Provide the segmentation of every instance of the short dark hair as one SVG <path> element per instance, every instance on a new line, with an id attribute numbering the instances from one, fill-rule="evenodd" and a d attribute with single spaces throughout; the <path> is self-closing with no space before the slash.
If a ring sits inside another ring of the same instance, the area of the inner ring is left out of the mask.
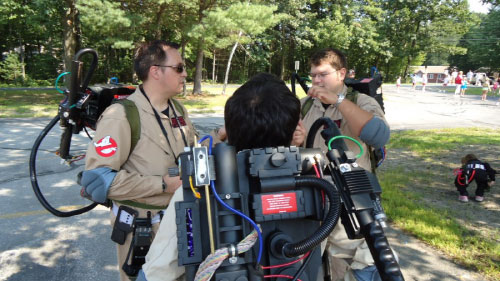
<path id="1" fill-rule="evenodd" d="M 346 57 L 340 50 L 332 48 L 327 48 L 316 51 L 311 57 L 310 60 L 310 64 L 315 66 L 319 66 L 321 64 L 325 62 L 329 63 L 333 68 L 338 70 L 342 68 L 346 68 L 346 70 L 348 66 Z"/>
<path id="2" fill-rule="evenodd" d="M 156 41 L 146 42 L 142 43 L 137 49 L 135 54 L 134 63 L 134 69 L 139 79 L 143 81 L 147 80 L 150 67 L 154 65 L 163 63 L 167 58 L 167 54 L 165 50 L 167 46 L 167 48 L 179 49 L 179 45 L 172 42 L 168 42 L 164 40 L 154 40 Z"/>
<path id="3" fill-rule="evenodd" d="M 238 152 L 244 149 L 284 146 L 289 146 L 300 117 L 300 101 L 290 90 L 283 81 L 271 74 L 265 73 L 261 73 L 256 75 L 236 90 L 232 96 L 226 101 L 224 117 L 227 135 L 229 144 L 235 147 Z"/>

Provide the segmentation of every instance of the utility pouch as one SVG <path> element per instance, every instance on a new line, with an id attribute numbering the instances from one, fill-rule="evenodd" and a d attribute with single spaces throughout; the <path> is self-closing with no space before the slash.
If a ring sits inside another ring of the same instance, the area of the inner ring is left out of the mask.
<path id="1" fill-rule="evenodd" d="M 150 246 L 152 242 L 153 234 L 152 230 L 151 217 L 150 213 L 148 211 L 148 217 L 144 219 L 145 218 L 140 218 L 136 219 L 134 233 L 132 242 L 129 250 L 127 256 L 126 260 L 122 267 L 123 271 L 130 277 L 137 276 L 138 273 L 142 266 L 145 262 L 145 257 L 149 250 Z M 130 259 L 130 265 L 128 262 Z"/>
<path id="2" fill-rule="evenodd" d="M 136 219 L 138 215 L 138 211 L 124 205 L 121 205 L 119 208 L 113 228 L 112 234 L 111 236 L 111 240 L 121 245 L 123 245 L 125 242 L 127 234 L 132 232 L 134 230 L 134 226 Z"/>

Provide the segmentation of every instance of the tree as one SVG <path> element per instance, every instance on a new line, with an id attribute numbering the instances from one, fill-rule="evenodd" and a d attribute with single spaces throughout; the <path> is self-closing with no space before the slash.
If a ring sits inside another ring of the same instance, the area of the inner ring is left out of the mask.
<path id="1" fill-rule="evenodd" d="M 22 73 L 23 65 L 20 61 L 19 59 L 19 55 L 16 53 L 11 53 L 9 54 L 8 54 L 4 61 L 0 62 L 0 77 L 3 79 L 8 82 L 16 82 L 22 78 Z"/>
<path id="2" fill-rule="evenodd" d="M 450 56 L 450 62 L 461 69 L 470 69 L 475 70 L 481 67 L 486 67 L 491 71 L 500 70 L 500 10 L 493 9 L 486 15 L 482 15 L 480 24 L 475 26 L 459 40 L 459 45 L 468 51 L 464 54 Z"/>
<path id="3" fill-rule="evenodd" d="M 205 34 L 212 34 L 206 40 L 212 44 L 220 48 L 226 47 L 232 44 L 233 46 L 231 50 L 227 64 L 222 94 L 224 94 L 228 80 L 229 72 L 233 55 L 238 45 L 245 44 L 251 42 L 253 36 L 263 33 L 269 27 L 274 25 L 278 22 L 280 17 L 273 14 L 277 7 L 273 6 L 251 4 L 249 3 L 235 3 L 226 9 L 218 8 L 208 13 L 203 22 L 202 28 Z M 217 40 L 214 38 L 225 38 L 222 40 Z"/>

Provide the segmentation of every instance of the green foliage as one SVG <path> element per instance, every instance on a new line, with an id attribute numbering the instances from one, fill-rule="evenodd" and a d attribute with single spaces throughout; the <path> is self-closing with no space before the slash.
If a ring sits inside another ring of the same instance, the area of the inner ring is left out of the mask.
<path id="1" fill-rule="evenodd" d="M 450 62 L 455 65 L 464 70 L 469 69 L 475 70 L 482 66 L 488 68 L 491 72 L 500 70 L 500 17 L 500 9 L 489 11 L 491 12 L 485 16 L 483 16 L 480 24 L 474 27 L 459 40 L 459 45 L 468 51 L 463 55 L 454 55 L 450 57 Z"/>
<path id="2" fill-rule="evenodd" d="M 22 64 L 19 59 L 19 55 L 16 53 L 12 53 L 8 54 L 4 61 L 0 62 L 0 77 L 4 80 L 8 82 L 14 82 L 21 81 L 22 79 Z"/>
<path id="3" fill-rule="evenodd" d="M 238 42 L 229 77 L 231 81 L 244 81 L 257 72 L 268 71 L 288 80 L 294 69 L 294 61 L 300 61 L 300 74 L 308 73 L 308 58 L 313 51 L 325 47 L 339 48 L 346 53 L 350 68 L 355 68 L 359 76 L 368 75 L 369 68 L 374 65 L 385 74 L 386 81 L 407 73 L 410 65 L 454 63 L 464 69 L 482 66 L 498 69 L 500 62 L 499 42 L 500 18 L 498 8 L 484 17 L 469 13 L 466 0 L 423 0 L 401 1 L 345 0 L 334 1 L 326 0 L 251 0 L 247 1 L 227 0 L 192 1 L 188 0 L 125 0 L 121 1 L 103 0 L 31 0 L 27 1 L 3 0 L 0 9 L 0 49 L 2 53 L 23 49 L 19 59 L 25 62 L 27 76 L 37 79 L 49 79 L 62 68 L 64 57 L 64 39 L 62 35 L 68 22 L 64 20 L 71 4 L 75 4 L 79 15 L 73 23 L 73 34 L 78 42 L 78 48 L 89 47 L 98 50 L 100 62 L 92 82 L 103 82 L 113 76 L 118 76 L 123 81 L 132 81 L 132 69 L 133 51 L 136 43 L 147 40 L 162 39 L 181 43 L 188 68 L 188 81 L 193 79 L 196 68 L 202 69 L 204 79 L 212 76 L 213 53 L 217 54 L 215 71 L 220 81 L 224 75 L 226 63 L 234 45 Z M 206 59 L 196 62 L 198 46 L 202 49 Z M 485 1 L 497 5 L 497 1 Z"/>

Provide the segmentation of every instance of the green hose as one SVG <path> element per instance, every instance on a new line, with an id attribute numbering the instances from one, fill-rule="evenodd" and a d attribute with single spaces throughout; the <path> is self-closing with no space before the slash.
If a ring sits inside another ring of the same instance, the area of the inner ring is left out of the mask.
<path id="1" fill-rule="evenodd" d="M 60 74 L 56 79 L 55 83 L 55 87 L 58 92 L 62 94 L 64 94 L 64 91 L 60 90 L 58 87 L 58 82 L 62 76 L 69 74 L 71 73 L 69 72 L 64 72 Z"/>
<path id="2" fill-rule="evenodd" d="M 334 140 L 342 138 L 345 138 L 350 140 L 354 142 L 358 145 L 360 149 L 360 152 L 357 156 L 356 154 L 356 158 L 360 158 L 363 154 L 364 151 L 362 145 L 355 139 L 348 136 L 340 135 L 341 136 L 336 136 L 330 139 L 328 143 L 328 149 L 331 150 L 331 144 Z"/>

